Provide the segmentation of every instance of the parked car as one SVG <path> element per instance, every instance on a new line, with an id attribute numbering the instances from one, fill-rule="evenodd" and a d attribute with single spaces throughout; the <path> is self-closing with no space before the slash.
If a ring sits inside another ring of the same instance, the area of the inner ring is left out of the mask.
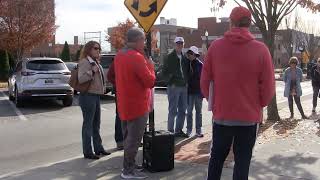
<path id="1" fill-rule="evenodd" d="M 69 70 L 70 71 L 71 71 L 77 68 L 78 63 L 74 62 L 65 62 L 66 65 Z M 74 91 L 74 95 L 77 95 L 78 93 L 75 89 Z"/>
<path id="2" fill-rule="evenodd" d="M 104 71 L 105 79 L 108 72 L 110 66 L 113 62 L 114 60 L 115 54 L 102 54 L 100 59 L 100 63 L 104 70 Z M 105 90 L 105 94 L 109 93 L 110 92 L 111 92 L 113 87 L 111 83 L 106 79 Z"/>
<path id="3" fill-rule="evenodd" d="M 9 98 L 14 101 L 17 107 L 23 106 L 26 99 L 32 98 L 43 97 L 52 97 L 62 101 L 64 106 L 71 106 L 73 101 L 73 90 L 68 84 L 71 74 L 64 62 L 60 59 L 56 58 L 42 58 L 27 58 L 22 60 L 17 63 L 16 67 L 10 76 L 8 80 L 8 84 Z"/>
<path id="4" fill-rule="evenodd" d="M 77 67 L 78 63 L 74 62 L 65 62 L 66 65 L 70 72 L 71 71 L 73 70 Z"/>

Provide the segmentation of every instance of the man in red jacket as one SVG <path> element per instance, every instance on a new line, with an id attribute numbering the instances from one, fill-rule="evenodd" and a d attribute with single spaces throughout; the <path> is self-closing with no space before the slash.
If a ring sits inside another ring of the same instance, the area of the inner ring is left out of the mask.
<path id="1" fill-rule="evenodd" d="M 122 122 L 122 129 L 124 140 L 124 151 L 123 170 L 121 177 L 125 179 L 139 179 L 146 178 L 147 176 L 137 171 L 135 161 L 135 159 L 144 131 L 150 110 L 151 87 L 153 89 L 155 82 L 154 66 L 151 60 L 144 56 L 144 48 L 145 36 L 143 31 L 139 28 L 134 28 L 128 29 L 127 36 L 127 47 L 119 51 L 115 57 L 114 64 L 115 62 L 115 75 L 117 90 L 116 94 L 117 98 L 117 106 L 120 118 Z"/>
<path id="2" fill-rule="evenodd" d="M 210 94 L 213 94 L 212 99 L 207 100 L 212 102 L 213 108 L 212 112 L 214 116 L 213 135 L 211 154 L 208 170 L 208 180 L 220 180 L 223 165 L 232 144 L 235 158 L 235 163 L 233 177 L 234 180 L 248 180 L 249 167 L 252 155 L 252 150 L 255 144 L 258 125 L 262 120 L 262 109 L 269 104 L 275 92 L 274 70 L 270 53 L 266 45 L 261 42 L 255 40 L 253 35 L 247 30 L 251 24 L 251 14 L 249 10 L 243 7 L 235 7 L 230 14 L 231 25 L 229 31 L 225 33 L 223 38 L 215 41 L 210 46 L 203 68 L 201 79 L 201 89 L 203 94 L 207 99 L 209 96 L 209 88 L 211 82 L 213 82 L 213 90 Z"/>

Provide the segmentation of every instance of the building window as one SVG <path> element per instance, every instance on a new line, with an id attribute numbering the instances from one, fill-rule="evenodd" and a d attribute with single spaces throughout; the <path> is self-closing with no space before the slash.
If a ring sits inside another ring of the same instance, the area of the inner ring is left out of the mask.
<path id="1" fill-rule="evenodd" d="M 278 64 L 282 63 L 280 62 L 280 58 L 278 58 Z"/>
<path id="2" fill-rule="evenodd" d="M 282 45 L 278 44 L 278 50 L 281 50 L 281 46 Z"/>

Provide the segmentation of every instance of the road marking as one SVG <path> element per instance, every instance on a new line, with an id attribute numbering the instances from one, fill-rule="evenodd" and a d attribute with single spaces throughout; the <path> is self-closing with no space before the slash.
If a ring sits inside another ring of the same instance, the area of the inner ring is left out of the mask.
<path id="1" fill-rule="evenodd" d="M 19 118 L 19 119 L 23 121 L 27 121 L 28 120 L 23 114 L 15 105 L 14 103 L 10 101 L 8 96 L 4 93 L 2 92 L 4 91 L 0 91 L 0 92 L 3 96 L 2 95 L 1 100 L 7 100 L 11 106 L 12 107 Z"/>

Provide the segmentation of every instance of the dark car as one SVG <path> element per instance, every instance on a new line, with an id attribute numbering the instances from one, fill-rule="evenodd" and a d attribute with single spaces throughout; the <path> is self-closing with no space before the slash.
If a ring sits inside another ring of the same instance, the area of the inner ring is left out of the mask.
<path id="1" fill-rule="evenodd" d="M 69 71 L 73 70 L 77 67 L 77 63 L 75 62 L 65 62 L 66 65 L 69 70 Z"/>
<path id="2" fill-rule="evenodd" d="M 100 63 L 104 70 L 104 72 L 105 78 L 107 74 L 110 66 L 113 62 L 114 60 L 115 54 L 102 54 L 100 58 Z M 105 90 L 105 94 L 106 94 L 112 91 L 113 86 L 112 85 L 107 79 L 106 81 Z"/>

